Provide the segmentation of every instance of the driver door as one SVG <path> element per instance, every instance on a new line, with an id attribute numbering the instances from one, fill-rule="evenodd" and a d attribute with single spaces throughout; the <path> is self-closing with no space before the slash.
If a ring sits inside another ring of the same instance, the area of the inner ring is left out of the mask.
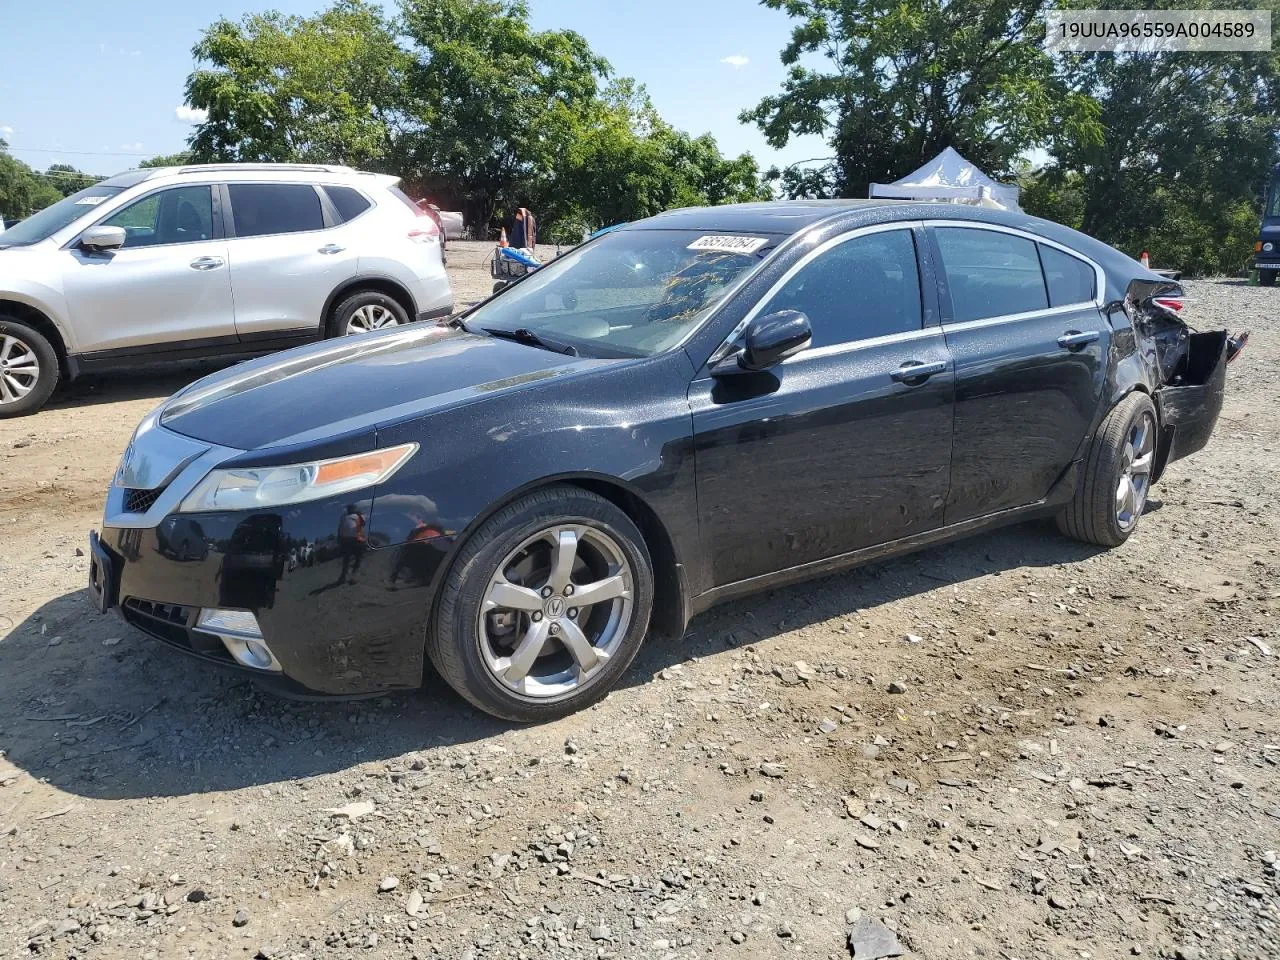
<path id="1" fill-rule="evenodd" d="M 800 262 L 755 310 L 757 316 L 795 309 L 807 315 L 814 335 L 810 347 L 763 372 L 714 378 L 704 373 L 691 384 L 699 522 L 710 560 L 713 586 L 722 586 L 933 530 L 942 524 L 951 460 L 954 381 L 952 366 L 931 295 L 922 285 L 916 252 L 923 231 L 896 223 L 893 229 L 874 228 L 839 237 Z M 904 379 L 903 370 L 913 364 L 932 373 Z"/>
<path id="2" fill-rule="evenodd" d="M 94 225 L 123 227 L 127 241 L 119 250 L 90 252 L 73 245 L 64 251 L 68 259 L 64 274 L 64 293 L 80 353 L 157 353 L 186 348 L 202 348 L 236 340 L 231 284 L 215 191 L 207 184 L 164 188 L 142 196 Z"/>

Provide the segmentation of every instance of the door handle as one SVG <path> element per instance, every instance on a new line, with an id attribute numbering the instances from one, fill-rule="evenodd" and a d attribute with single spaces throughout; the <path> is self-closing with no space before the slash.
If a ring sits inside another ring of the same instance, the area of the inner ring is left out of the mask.
<path id="1" fill-rule="evenodd" d="M 923 383 L 930 377 L 936 374 L 944 372 L 947 368 L 947 361 L 922 362 L 913 360 L 904 362 L 898 369 L 892 372 L 890 376 L 894 381 L 911 385 L 918 385 Z"/>
<path id="2" fill-rule="evenodd" d="M 1062 348 L 1075 351 L 1080 349 L 1088 344 L 1099 340 L 1101 334 L 1097 331 L 1090 331 L 1084 332 L 1069 330 L 1057 339 L 1058 345 Z"/>
<path id="3" fill-rule="evenodd" d="M 224 263 L 223 257 L 205 256 L 194 259 L 190 263 L 190 267 L 197 270 L 206 271 L 221 267 Z"/>
<path id="4" fill-rule="evenodd" d="M 335 243 L 329 243 L 317 249 L 319 253 L 327 255 L 333 255 L 344 251 L 344 247 Z"/>

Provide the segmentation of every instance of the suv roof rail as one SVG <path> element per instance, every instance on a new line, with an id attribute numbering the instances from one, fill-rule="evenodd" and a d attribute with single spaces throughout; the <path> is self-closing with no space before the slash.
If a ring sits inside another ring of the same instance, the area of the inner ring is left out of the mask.
<path id="1" fill-rule="evenodd" d="M 185 165 L 177 169 L 177 174 L 188 174 L 218 171 L 289 171 L 323 173 L 353 173 L 358 172 L 348 166 L 336 165 L 290 163 L 248 162 L 250 163 L 218 163 Z"/>

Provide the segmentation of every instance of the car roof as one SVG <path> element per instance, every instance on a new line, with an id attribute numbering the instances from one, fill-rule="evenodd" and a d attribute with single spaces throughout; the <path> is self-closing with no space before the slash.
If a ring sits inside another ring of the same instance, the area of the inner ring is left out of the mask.
<path id="1" fill-rule="evenodd" d="M 841 212 L 883 207 L 893 202 L 900 206 L 902 201 L 835 199 L 831 200 L 784 200 L 673 209 L 626 225 L 618 229 L 682 229 L 769 233 L 790 235 Z"/>
<path id="2" fill-rule="evenodd" d="M 347 166 L 321 164 L 263 163 L 222 163 L 159 167 L 126 171 L 104 181 L 105 185 L 126 188 L 142 182 L 164 179 L 182 180 L 187 177 L 228 181 L 331 182 L 349 181 L 353 183 L 395 183 L 400 179 L 396 176 L 359 171 Z"/>

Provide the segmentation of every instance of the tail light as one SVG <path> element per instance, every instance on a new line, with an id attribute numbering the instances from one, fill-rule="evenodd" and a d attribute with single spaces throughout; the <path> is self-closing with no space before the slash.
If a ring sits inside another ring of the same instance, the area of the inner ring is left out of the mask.
<path id="1" fill-rule="evenodd" d="M 408 238 L 415 242 L 426 244 L 439 242 L 440 236 L 439 228 L 431 217 L 424 212 L 420 212 L 418 221 L 413 230 L 409 231 Z"/>
<path id="2" fill-rule="evenodd" d="M 1153 297 L 1151 301 L 1154 305 L 1174 313 L 1179 313 L 1184 307 L 1186 302 L 1184 298 L 1179 296 L 1160 296 Z"/>

